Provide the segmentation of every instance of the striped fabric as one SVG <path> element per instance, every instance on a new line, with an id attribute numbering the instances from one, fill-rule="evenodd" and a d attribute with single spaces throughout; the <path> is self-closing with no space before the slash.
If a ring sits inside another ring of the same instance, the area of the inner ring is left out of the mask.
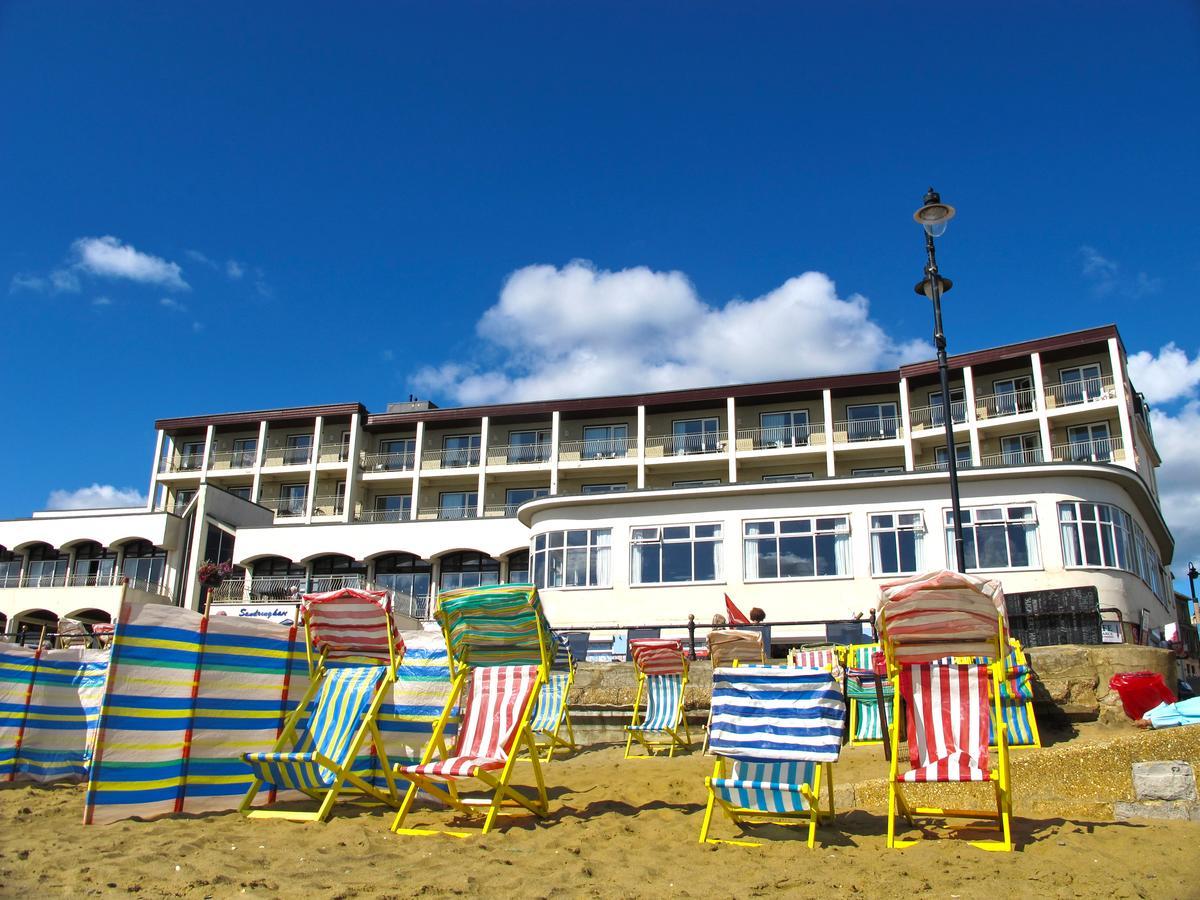
<path id="1" fill-rule="evenodd" d="M 568 641 L 564 636 L 557 634 L 552 634 L 554 655 L 551 664 L 552 671 L 569 672 L 573 670 L 575 663 Z"/>
<path id="2" fill-rule="evenodd" d="M 989 779 L 988 718 L 990 675 L 986 666 L 967 664 L 943 665 L 922 664 L 902 667 L 900 677 L 901 694 L 907 705 L 909 746 L 912 769 L 902 775 L 902 780 L 908 782 L 944 782 L 985 781 Z"/>
<path id="3" fill-rule="evenodd" d="M 711 779 L 712 790 L 724 801 L 739 808 L 777 814 L 801 812 L 809 808 L 808 802 L 798 789 L 799 785 L 813 783 L 817 763 L 812 761 L 772 762 L 734 761 L 729 777 Z"/>
<path id="4" fill-rule="evenodd" d="M 402 647 L 387 605 L 387 591 L 362 591 L 349 588 L 322 593 L 304 595 L 301 614 L 307 619 L 310 637 L 316 653 L 327 651 L 326 659 L 360 663 L 390 663 L 389 636 L 395 645 L 397 659 L 402 655 Z"/>
<path id="5" fill-rule="evenodd" d="M 845 648 L 849 677 L 847 681 L 847 699 L 851 707 L 852 730 L 849 742 L 854 745 L 881 743 L 884 738 L 877 694 L 875 688 L 874 656 L 881 651 L 879 642 L 866 644 L 850 645 Z M 894 692 L 891 682 L 884 678 L 883 689 L 885 703 L 892 699 Z M 855 677 L 856 672 L 865 673 L 861 679 Z"/>
<path id="6" fill-rule="evenodd" d="M 1040 745 L 1032 703 L 1033 697 L 1032 670 L 1027 663 L 1019 642 L 1010 638 L 1010 652 L 1005 659 L 1005 679 L 1000 684 L 1000 702 L 1003 719 L 1007 726 L 1007 742 L 1010 747 L 1035 747 Z M 995 709 L 989 705 L 991 729 L 989 743 L 995 745 Z M 991 660 L 978 657 L 970 660 L 977 664 L 988 664 Z"/>
<path id="7" fill-rule="evenodd" d="M 683 715 L 682 704 L 683 683 L 681 675 L 647 675 L 645 691 L 647 703 L 646 713 L 641 724 L 626 726 L 629 730 L 647 732 L 660 732 L 677 728 Z"/>
<path id="8" fill-rule="evenodd" d="M 710 663 L 714 668 L 731 666 L 735 660 L 743 664 L 762 663 L 764 659 L 763 638 L 761 632 L 726 629 L 711 631 L 707 637 Z"/>
<path id="9" fill-rule="evenodd" d="M 451 755 L 444 759 L 421 765 L 405 766 L 399 774 L 417 774 L 440 780 L 471 777 L 476 770 L 490 771 L 503 768 L 514 746 L 522 717 L 539 685 L 539 668 L 535 665 L 478 667 L 472 670 L 463 723 Z"/>
<path id="10" fill-rule="evenodd" d="M 836 679 L 828 671 L 768 666 L 739 667 L 714 669 L 712 704 L 713 711 L 709 747 L 715 754 L 736 759 L 761 762 L 794 761 L 834 762 L 840 754 L 845 702 Z"/>
<path id="11" fill-rule="evenodd" d="M 61 648 L 90 648 L 92 644 L 91 636 L 82 623 L 72 619 L 62 618 L 58 624 L 58 643 Z"/>
<path id="12" fill-rule="evenodd" d="M 826 648 L 807 650 L 793 648 L 789 651 L 788 664 L 793 667 L 808 668 L 833 669 L 839 667 L 835 648 Z"/>
<path id="13" fill-rule="evenodd" d="M 941 571 L 912 577 L 883 586 L 879 618 L 880 636 L 891 645 L 895 659 L 901 663 L 924 663 L 950 655 L 975 656 L 992 656 L 996 653 L 998 621 L 1006 627 L 1007 615 L 1003 591 L 998 581 L 947 571 Z"/>
<path id="14" fill-rule="evenodd" d="M 78 649 L 44 650 L 0 644 L 0 781 L 26 780 L 48 782 L 65 779 L 86 779 L 108 664 L 108 651 Z"/>
<path id="15" fill-rule="evenodd" d="M 531 722 L 531 730 L 537 733 L 552 733 L 558 726 L 567 703 L 567 694 L 571 677 L 569 672 L 552 672 L 548 682 L 539 693 L 537 706 Z"/>
<path id="16" fill-rule="evenodd" d="M 323 681 L 307 724 L 293 752 L 246 753 L 243 757 L 258 777 L 274 787 L 301 790 L 314 790 L 331 785 L 337 776 L 334 771 L 321 765 L 318 756 L 342 767 L 349 762 L 346 757 L 355 734 L 361 724 L 386 669 L 378 666 L 347 666 L 329 669 L 323 676 Z"/>
<path id="17" fill-rule="evenodd" d="M 647 638 L 630 640 L 629 645 L 634 664 L 638 671 L 650 675 L 679 675 L 686 672 L 687 664 L 681 641 L 676 639 Z"/>
<path id="18" fill-rule="evenodd" d="M 536 589 L 532 584 L 512 584 L 462 589 L 439 594 L 436 616 L 449 637 L 449 649 L 457 665 L 475 666 L 502 666 L 537 665 L 549 663 L 553 651 L 549 646 L 550 634 Z"/>

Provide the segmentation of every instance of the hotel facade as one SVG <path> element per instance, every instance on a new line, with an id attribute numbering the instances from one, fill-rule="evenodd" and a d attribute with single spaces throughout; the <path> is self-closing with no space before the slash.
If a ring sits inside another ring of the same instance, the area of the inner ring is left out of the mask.
<path id="1" fill-rule="evenodd" d="M 355 403 L 158 420 L 146 508 L 35 513 L 31 518 L 0 522 L 0 628 L 15 636 L 68 617 L 96 623 L 113 616 L 123 597 L 252 615 L 288 607 L 299 592 L 357 585 L 391 589 L 398 609 L 424 619 L 438 589 L 528 579 L 537 583 L 553 626 L 624 626 L 710 622 L 728 593 L 743 610 L 759 606 L 772 621 L 846 619 L 873 607 L 881 583 L 904 573 L 945 567 L 952 558 L 945 427 L 935 361 L 880 372 L 623 396 L 444 409 L 413 400 L 374 414 Z M 1114 325 L 951 357 L 950 396 L 969 570 L 1000 579 L 1008 593 L 1095 587 L 1101 607 L 1155 627 L 1175 618 L 1170 572 L 1173 540 L 1160 511 L 1155 471 L 1159 463 L 1146 404 L 1129 380 L 1125 351 Z M 235 573 L 216 589 L 202 588 L 196 573 L 206 560 L 232 563 Z"/>

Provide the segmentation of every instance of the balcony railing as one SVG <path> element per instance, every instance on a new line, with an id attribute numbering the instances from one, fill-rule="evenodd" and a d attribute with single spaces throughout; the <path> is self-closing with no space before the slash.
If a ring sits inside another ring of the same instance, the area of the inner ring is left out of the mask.
<path id="1" fill-rule="evenodd" d="M 318 456 L 318 462 L 323 463 L 330 463 L 345 462 L 349 460 L 350 456 L 349 444 L 339 441 L 331 443 L 324 443 L 320 446 Z"/>
<path id="2" fill-rule="evenodd" d="M 420 520 L 462 520 L 480 518 L 476 506 L 468 507 L 426 507 L 419 509 L 416 518 Z"/>
<path id="3" fill-rule="evenodd" d="M 1108 462 L 1123 458 L 1123 442 L 1120 435 L 1108 438 L 1084 441 L 1072 441 L 1067 443 L 1057 444 L 1052 447 L 1052 459 L 1057 462 Z"/>
<path id="4" fill-rule="evenodd" d="M 550 444 L 511 444 L 489 447 L 487 457 L 489 465 L 534 465 L 550 462 L 552 451 Z"/>
<path id="5" fill-rule="evenodd" d="M 834 422 L 834 443 L 860 442 L 897 439 L 904 436 L 900 419 L 895 416 L 875 419 Z"/>
<path id="6" fill-rule="evenodd" d="M 929 405 L 910 409 L 910 423 L 914 430 L 929 428 L 941 428 L 944 423 L 944 409 L 941 404 Z M 953 424 L 960 424 L 965 423 L 967 418 L 965 401 L 958 401 L 951 404 L 951 413 Z"/>
<path id="7" fill-rule="evenodd" d="M 1115 399 L 1116 395 L 1113 379 L 1107 376 L 1094 378 L 1071 382 L 1046 385 L 1046 406 L 1051 409 Z"/>
<path id="8" fill-rule="evenodd" d="M 727 433 L 722 431 L 699 434 L 677 434 L 649 436 L 646 441 L 647 456 L 676 456 L 714 454 L 725 452 L 727 445 Z"/>
<path id="9" fill-rule="evenodd" d="M 804 425 L 802 426 L 785 426 L 744 429 L 736 430 L 736 446 L 738 450 L 797 449 L 825 443 L 824 425 Z"/>
<path id="10" fill-rule="evenodd" d="M 273 511 L 277 518 L 285 518 L 302 517 L 306 514 L 307 498 L 302 497 L 298 498 L 291 497 L 287 498 L 266 498 L 258 500 L 258 504 Z"/>
<path id="11" fill-rule="evenodd" d="M 210 469 L 229 470 L 251 469 L 255 466 L 257 459 L 257 450 L 229 450 L 227 451 L 214 451 L 210 458 Z"/>
<path id="12" fill-rule="evenodd" d="M 314 499 L 313 516 L 340 516 L 344 513 L 345 507 L 345 499 L 344 495 L 334 495 L 330 496 L 318 496 Z"/>
<path id="13" fill-rule="evenodd" d="M 308 465 L 312 458 L 312 447 L 287 447 L 285 448 L 269 448 L 264 452 L 263 466 L 299 466 Z"/>
<path id="14" fill-rule="evenodd" d="M 393 522 L 408 521 L 412 519 L 411 509 L 367 509 L 359 512 L 355 519 L 364 522 Z"/>
<path id="15" fill-rule="evenodd" d="M 64 574 L 20 577 L 13 575 L 0 577 L 0 589 L 13 588 L 96 587 L 113 587 L 123 585 L 146 592 L 161 595 L 169 595 L 169 589 L 164 585 L 126 576 L 118 571 L 98 574 Z"/>
<path id="16" fill-rule="evenodd" d="M 982 455 L 980 465 L 984 467 L 1010 466 L 1040 464 L 1044 462 L 1044 456 L 1041 448 L 1035 448 L 1019 451 L 1006 451 L 996 454 Z"/>
<path id="17" fill-rule="evenodd" d="M 209 592 L 209 602 L 228 603 L 282 602 L 299 603 L 306 589 L 311 592 L 319 592 L 347 587 L 360 589 L 387 590 L 395 612 L 419 619 L 427 619 L 431 613 L 429 594 L 413 596 L 402 592 L 380 587 L 361 575 L 325 576 L 313 576 L 310 583 L 305 575 L 271 576 L 229 579 Z"/>
<path id="18" fill-rule="evenodd" d="M 394 452 L 376 452 L 370 453 L 364 452 L 360 454 L 361 464 L 364 470 L 369 472 L 384 471 L 412 471 L 415 467 L 415 453 L 411 451 L 396 451 Z"/>
<path id="19" fill-rule="evenodd" d="M 589 461 L 627 458 L 637 456 L 637 441 L 631 438 L 616 438 L 612 439 L 565 441 L 560 443 L 559 454 L 560 461 Z"/>
<path id="20" fill-rule="evenodd" d="M 158 469 L 160 473 L 197 472 L 203 470 L 203 453 L 190 453 L 185 455 L 160 458 Z"/>
<path id="21" fill-rule="evenodd" d="M 982 420 L 1015 415 L 1035 411 L 1036 395 L 1035 391 L 1031 389 L 1021 389 L 1016 391 L 977 396 L 975 401 L 977 419 Z"/>
<path id="22" fill-rule="evenodd" d="M 422 453 L 422 468 L 431 469 L 463 468 L 478 466 L 480 461 L 480 448 L 464 448 L 433 450 L 427 450 Z"/>
<path id="23" fill-rule="evenodd" d="M 920 472 L 948 471 L 948 464 L 945 460 L 932 463 L 919 465 L 914 467 L 913 471 Z M 959 459 L 957 462 L 956 470 L 961 471 L 975 467 L 971 460 L 965 460 Z"/>

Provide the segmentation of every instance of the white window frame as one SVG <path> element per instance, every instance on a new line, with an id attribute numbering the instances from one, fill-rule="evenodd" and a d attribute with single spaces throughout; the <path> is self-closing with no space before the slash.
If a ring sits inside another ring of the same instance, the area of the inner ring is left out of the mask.
<path id="1" fill-rule="evenodd" d="M 721 478 L 715 479 L 701 479 L 676 481 L 672 482 L 672 488 L 683 488 L 681 489 L 692 488 L 714 486 L 722 484 Z"/>
<path id="2" fill-rule="evenodd" d="M 999 438 L 1000 455 L 1002 464 L 1022 464 L 1026 463 L 1025 454 L 1034 452 L 1043 453 L 1041 445 L 1041 436 L 1039 432 L 1024 432 L 1019 434 L 1004 435 Z M 1004 441 L 1019 440 L 1022 447 L 1017 451 L 1005 450 Z M 1010 455 L 1015 453 L 1020 457 L 1021 463 L 1009 463 L 1005 461 Z M 1030 447 L 1025 446 L 1027 439 L 1032 439 L 1034 446 Z"/>
<path id="3" fill-rule="evenodd" d="M 601 423 L 584 425 L 581 431 L 581 447 L 580 456 L 581 460 L 589 460 L 619 458 L 626 456 L 628 452 L 629 432 L 629 423 Z M 589 429 L 606 429 L 609 437 L 601 438 L 590 438 L 586 436 Z M 604 446 L 608 448 L 596 453 L 589 453 L 588 444 Z M 617 437 L 613 432 L 617 429 L 623 429 L 623 436 Z M 618 450 L 618 441 L 623 445 Z"/>
<path id="4" fill-rule="evenodd" d="M 690 523 L 667 523 L 656 525 L 631 525 L 629 532 L 629 587 L 634 588 L 655 588 L 694 585 L 725 584 L 727 577 L 726 573 L 723 523 L 709 521 Z M 655 544 L 660 548 L 658 572 L 661 580 L 663 572 L 663 544 L 686 544 L 692 547 L 691 580 L 643 582 L 634 580 L 640 576 L 639 568 L 635 562 L 635 549 L 639 546 Z M 714 579 L 695 580 L 695 556 L 697 544 L 713 544 Z M 687 528 L 690 535 L 686 538 L 663 538 L 664 529 Z M 717 530 L 714 536 L 696 536 L 696 528 L 713 528 Z M 654 532 L 656 536 L 652 537 L 646 534 L 639 536 L 639 532 Z"/>
<path id="5" fill-rule="evenodd" d="M 968 572 L 1044 571 L 1043 551 L 1041 545 L 1042 538 L 1037 505 L 1034 501 L 1018 501 L 1009 503 L 984 505 L 962 508 L 961 513 L 970 515 L 970 522 L 963 524 L 964 540 L 964 555 L 967 549 L 966 532 L 972 529 L 977 565 L 979 560 L 977 528 L 1005 524 L 1006 556 L 1011 564 L 1012 547 L 1009 541 L 1007 526 L 1011 524 L 1032 524 L 1034 529 L 1032 546 L 1036 549 L 1037 565 L 1019 566 L 982 567 L 967 565 Z M 945 528 L 945 549 L 947 562 L 955 560 L 954 533 L 951 508 L 947 507 L 942 510 L 942 518 Z M 1008 510 L 1014 508 L 1029 508 L 1033 516 L 1029 519 L 1009 519 Z M 978 512 L 992 510 L 1002 510 L 1002 518 L 978 521 Z"/>
<path id="6" fill-rule="evenodd" d="M 905 470 L 902 466 L 886 466 L 880 467 L 851 468 L 851 476 L 872 477 L 877 477 L 895 474 L 903 474 Z"/>
<path id="7" fill-rule="evenodd" d="M 891 511 L 877 511 L 868 513 L 868 540 L 870 551 L 872 577 L 878 578 L 891 577 L 916 573 L 924 570 L 925 538 L 928 532 L 924 522 L 924 513 L 919 510 L 906 509 Z M 898 568 L 895 572 L 879 571 L 876 565 L 875 538 L 876 534 L 893 536 Z M 914 532 L 915 568 L 908 570 L 899 567 L 901 556 L 899 544 L 901 531 Z M 892 516 L 893 525 L 887 527 L 877 526 L 876 519 L 882 516 Z M 916 520 L 901 525 L 901 516 L 915 516 Z"/>
<path id="8" fill-rule="evenodd" d="M 853 549 L 853 536 L 850 512 L 836 512 L 814 515 L 743 519 L 741 525 L 742 547 L 742 574 L 744 583 L 766 583 L 845 580 L 854 578 Z M 774 539 L 777 561 L 779 557 L 779 541 L 781 536 L 789 538 L 811 537 L 814 575 L 801 575 L 751 576 L 747 574 L 747 549 L 749 544 L 755 544 Z M 817 535 L 846 535 L 845 554 L 845 573 L 816 575 L 817 562 L 816 543 Z M 781 524 L 786 523 L 806 522 L 810 522 L 810 530 L 806 532 L 790 532 L 786 535 L 781 535 Z M 749 526 L 767 523 L 774 525 L 774 534 L 747 535 Z M 826 519 L 840 519 L 844 521 L 844 531 L 838 527 L 818 529 L 817 522 Z"/>
<path id="9" fill-rule="evenodd" d="M 613 551 L 611 526 L 602 528 L 564 529 L 540 533 L 531 537 L 529 554 L 530 578 L 539 590 L 603 590 L 612 588 L 612 573 Z M 565 585 L 567 569 L 567 551 L 582 552 L 586 560 L 586 584 L 576 585 Z M 550 585 L 548 575 L 557 553 L 558 571 L 563 583 Z M 607 549 L 606 579 L 600 579 L 600 553 Z M 584 544 L 569 544 L 571 532 L 582 532 L 586 535 Z M 556 546 L 551 546 L 555 535 L 561 536 L 561 542 Z M 597 583 L 591 583 L 594 577 Z"/>

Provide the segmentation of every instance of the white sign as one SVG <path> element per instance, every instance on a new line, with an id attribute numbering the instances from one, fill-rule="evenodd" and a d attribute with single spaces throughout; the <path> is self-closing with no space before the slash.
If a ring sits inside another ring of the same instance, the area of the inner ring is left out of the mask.
<path id="1" fill-rule="evenodd" d="M 297 609 L 296 605 L 212 603 L 209 607 L 209 614 L 213 616 L 222 615 L 258 619 L 284 625 L 292 625 L 297 623 Z"/>

